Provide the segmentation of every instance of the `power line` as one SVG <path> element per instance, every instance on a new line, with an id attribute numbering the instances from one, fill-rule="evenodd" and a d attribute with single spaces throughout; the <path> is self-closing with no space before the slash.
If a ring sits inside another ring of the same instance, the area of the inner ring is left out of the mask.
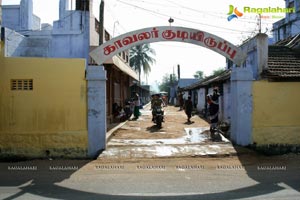
<path id="1" fill-rule="evenodd" d="M 225 13 L 220 13 L 204 10 L 199 10 L 192 8 L 186 6 L 173 1 L 167 0 L 168 2 L 174 5 L 175 6 L 173 6 L 169 4 L 162 4 L 151 1 L 152 2 L 147 2 L 143 0 L 144 1 L 134 0 L 130 0 L 133 1 L 137 1 L 140 3 L 150 4 L 156 6 L 163 6 L 165 9 L 167 5 L 168 10 L 171 7 L 176 8 L 174 7 L 182 8 L 188 11 L 192 11 L 193 13 L 199 14 L 212 16 L 216 18 L 224 19 L 228 18 L 223 14 Z M 255 19 L 250 18 L 246 18 L 244 15 L 244 17 L 239 19 L 241 21 L 249 22 L 252 23 L 256 23 Z M 189 16 L 195 16 L 194 14 L 192 15 Z"/>
<path id="2" fill-rule="evenodd" d="M 144 0 L 128 0 L 131 1 L 135 1 L 139 3 L 149 4 L 152 5 L 164 7 L 166 8 L 166 6 L 169 10 L 171 7 L 175 7 L 174 8 L 178 6 L 171 6 L 168 4 L 163 4 L 161 0 L 158 2 L 160 3 L 152 2 L 154 1 L 148 2 Z"/>
<path id="3" fill-rule="evenodd" d="M 214 27 L 212 28 L 217 28 L 225 30 L 235 31 L 238 32 L 242 32 L 239 30 L 227 28 L 216 26 L 209 24 L 202 23 L 190 20 L 180 18 L 176 17 L 173 17 L 174 19 L 183 21 L 191 23 L 200 25 L 205 26 Z M 156 11 L 151 10 L 144 8 L 141 7 L 133 4 L 127 3 L 121 0 L 117 0 L 117 1 L 126 5 L 129 6 L 143 10 L 149 12 L 153 14 L 153 13 L 156 14 L 166 17 L 170 17 L 169 15 L 163 14 Z M 249 31 L 242 31 L 245 32 L 251 32 Z"/>

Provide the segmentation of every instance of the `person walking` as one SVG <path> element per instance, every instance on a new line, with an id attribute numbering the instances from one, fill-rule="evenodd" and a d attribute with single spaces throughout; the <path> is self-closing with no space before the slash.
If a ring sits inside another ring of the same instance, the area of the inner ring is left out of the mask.
<path id="1" fill-rule="evenodd" d="M 193 106 L 192 99 L 191 101 L 191 96 L 189 95 L 187 100 L 185 101 L 184 108 L 185 112 L 187 116 L 187 121 L 188 123 L 192 123 L 192 121 L 190 120 L 192 116 Z"/>
<path id="2" fill-rule="evenodd" d="M 184 102 L 183 97 L 183 93 L 181 92 L 180 91 L 178 95 L 179 107 L 180 107 L 179 111 L 182 111 L 183 110 Z"/>
<path id="3" fill-rule="evenodd" d="M 135 93 L 134 100 L 134 115 L 135 119 L 138 119 L 140 115 L 140 110 L 139 112 L 141 104 L 140 102 L 140 98 L 138 94 L 139 93 Z"/>
<path id="4" fill-rule="evenodd" d="M 210 126 L 211 131 L 216 128 L 219 120 L 218 121 L 219 107 L 219 97 L 220 95 L 218 91 L 218 88 L 214 88 L 212 94 L 207 95 L 207 101 L 209 106 L 208 111 L 209 109 L 209 113 L 211 128 Z"/>

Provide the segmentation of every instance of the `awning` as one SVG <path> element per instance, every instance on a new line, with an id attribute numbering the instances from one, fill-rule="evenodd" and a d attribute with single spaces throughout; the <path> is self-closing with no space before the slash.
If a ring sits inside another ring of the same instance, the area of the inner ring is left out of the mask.
<path id="1" fill-rule="evenodd" d="M 105 62 L 103 63 L 106 64 L 113 64 L 119 69 L 126 74 L 133 78 L 133 79 L 138 80 L 138 75 L 133 69 L 117 56 L 114 56 Z"/>

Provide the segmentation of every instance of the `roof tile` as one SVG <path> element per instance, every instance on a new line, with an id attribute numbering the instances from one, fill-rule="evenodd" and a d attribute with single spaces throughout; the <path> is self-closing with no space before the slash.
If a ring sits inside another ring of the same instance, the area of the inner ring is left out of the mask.
<path id="1" fill-rule="evenodd" d="M 289 48 L 285 46 L 269 46 L 268 69 L 264 70 L 263 75 L 268 78 L 275 79 L 287 79 L 291 78 L 292 79 L 299 78 L 300 80 L 300 50 L 297 50 Z"/>

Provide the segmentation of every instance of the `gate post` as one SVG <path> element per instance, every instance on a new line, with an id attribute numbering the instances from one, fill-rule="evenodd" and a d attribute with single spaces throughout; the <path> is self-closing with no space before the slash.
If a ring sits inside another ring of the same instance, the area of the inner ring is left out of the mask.
<path id="1" fill-rule="evenodd" d="M 89 82 L 87 83 L 88 111 L 88 156 L 93 158 L 97 156 L 101 151 L 105 149 L 106 145 L 106 72 L 103 66 L 88 66 L 87 69 L 86 80 Z"/>
<path id="2" fill-rule="evenodd" d="M 232 70 L 231 79 L 231 97 L 232 101 L 231 102 L 231 133 L 230 137 L 232 141 L 239 145 L 245 146 L 252 143 L 252 89 L 253 75 L 252 70 L 249 68 L 234 67 Z"/>

